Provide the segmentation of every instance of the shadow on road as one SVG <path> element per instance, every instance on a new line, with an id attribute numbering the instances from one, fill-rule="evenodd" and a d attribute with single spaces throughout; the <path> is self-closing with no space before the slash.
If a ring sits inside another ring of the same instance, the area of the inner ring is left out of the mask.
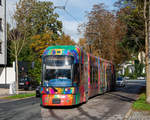
<path id="1" fill-rule="evenodd" d="M 131 94 L 139 94 L 143 92 L 146 88 L 146 86 L 134 85 L 128 85 L 125 87 L 116 87 L 115 91 L 117 92 L 121 92 Z"/>
<path id="2" fill-rule="evenodd" d="M 104 94 L 110 95 L 119 100 L 127 102 L 134 102 L 136 99 L 137 98 L 132 96 L 137 95 L 138 95 L 144 92 L 145 92 L 146 87 L 144 86 L 132 85 L 128 85 L 125 87 L 117 87 L 115 91 L 113 92 L 109 92 Z M 123 93 L 127 93 L 128 94 L 123 94 Z"/>
<path id="3" fill-rule="evenodd" d="M 46 109 L 73 109 L 81 106 L 86 103 L 81 103 L 81 104 L 69 106 L 42 106 L 42 105 L 40 106 Z"/>
<path id="4" fill-rule="evenodd" d="M 57 120 L 64 120 L 64 119 L 60 117 L 56 114 L 55 113 L 52 109 L 49 109 L 49 111 L 52 117 L 56 119 Z"/>
<path id="5" fill-rule="evenodd" d="M 86 112 L 82 107 L 78 107 L 80 108 L 76 108 L 79 110 L 80 114 L 80 115 L 84 115 L 90 119 L 93 120 L 97 120 L 100 119 L 94 116 L 90 116 L 92 115 L 88 114 L 88 112 Z"/>
<path id="6" fill-rule="evenodd" d="M 116 98 L 117 99 L 121 100 L 122 101 L 129 102 L 133 102 L 137 99 L 135 99 L 125 96 L 115 93 L 107 93 L 105 94 L 110 95 Z"/>

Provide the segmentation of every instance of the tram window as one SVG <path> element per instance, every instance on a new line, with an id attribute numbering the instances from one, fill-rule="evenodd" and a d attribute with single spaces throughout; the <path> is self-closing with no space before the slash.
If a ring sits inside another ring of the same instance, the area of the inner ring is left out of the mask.
<path id="1" fill-rule="evenodd" d="M 91 65 L 90 67 L 90 84 L 92 84 L 93 78 L 93 69 Z"/>
<path id="2" fill-rule="evenodd" d="M 74 82 L 78 83 L 79 85 L 80 79 L 80 69 L 79 64 L 75 64 L 74 67 Z"/>
<path id="3" fill-rule="evenodd" d="M 95 75 L 96 83 L 98 83 L 98 67 L 96 67 L 96 72 L 95 70 L 96 76 Z"/>
<path id="4" fill-rule="evenodd" d="M 103 64 L 101 61 L 100 70 L 101 72 L 100 73 L 101 78 L 100 76 L 102 82 L 103 80 L 104 82 L 104 69 L 102 64 Z"/>
<path id="5" fill-rule="evenodd" d="M 96 82 L 95 81 L 95 69 L 96 68 L 92 67 L 92 83 Z"/>
<path id="6" fill-rule="evenodd" d="M 94 67 L 93 74 L 94 81 L 92 82 L 97 83 L 98 83 L 98 68 L 96 67 Z"/>
<path id="7" fill-rule="evenodd" d="M 95 67 L 93 67 L 93 83 L 95 83 Z"/>
<path id="8" fill-rule="evenodd" d="M 80 80 L 81 84 L 84 84 L 86 77 L 85 79 L 85 74 L 84 70 L 85 72 L 84 68 L 84 64 L 80 64 L 80 70 L 81 68 L 80 73 Z"/>

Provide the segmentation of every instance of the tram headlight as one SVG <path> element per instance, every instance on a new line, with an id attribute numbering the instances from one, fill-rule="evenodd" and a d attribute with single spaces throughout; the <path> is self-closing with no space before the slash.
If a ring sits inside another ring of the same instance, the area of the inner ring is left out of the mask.
<path id="1" fill-rule="evenodd" d="M 45 88 L 44 94 L 49 94 L 49 88 Z"/>
<path id="2" fill-rule="evenodd" d="M 65 93 L 68 94 L 75 94 L 75 88 L 71 87 L 73 88 L 65 88 Z"/>
<path id="3" fill-rule="evenodd" d="M 46 88 L 46 92 L 50 91 L 48 90 L 50 89 Z"/>

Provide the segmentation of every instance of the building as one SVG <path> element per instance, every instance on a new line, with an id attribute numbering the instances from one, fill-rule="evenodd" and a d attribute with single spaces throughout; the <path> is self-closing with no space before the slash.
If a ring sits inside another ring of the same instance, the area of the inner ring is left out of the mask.
<path id="1" fill-rule="evenodd" d="M 7 35 L 6 30 L 7 32 L 6 27 L 6 0 L 0 0 L 0 66 L 3 66 L 7 64 L 7 48 L 6 50 L 7 46 L 7 36 L 6 38 Z"/>
<path id="2" fill-rule="evenodd" d="M 5 86 L 9 84 L 7 81 L 8 77 L 7 76 L 8 71 L 10 71 L 9 74 L 12 73 L 13 73 L 11 68 L 11 70 L 8 70 L 10 69 L 6 67 L 7 61 L 7 37 L 6 37 L 7 35 L 6 30 L 7 32 L 6 27 L 6 0 L 0 0 L 0 88 L 3 84 L 3 87 L 5 84 Z M 10 77 L 12 77 L 11 74 Z M 10 80 L 12 79 L 10 78 L 9 78 Z"/>

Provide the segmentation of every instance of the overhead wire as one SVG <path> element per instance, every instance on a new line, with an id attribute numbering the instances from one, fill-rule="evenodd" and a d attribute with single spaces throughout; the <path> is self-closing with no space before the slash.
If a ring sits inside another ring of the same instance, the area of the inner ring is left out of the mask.
<path id="1" fill-rule="evenodd" d="M 64 11 L 71 17 L 78 23 L 79 23 L 77 19 L 75 18 L 77 17 L 75 17 L 66 10 L 66 7 L 69 0 L 66 0 L 65 5 L 64 9 L 65 7 Z"/>
<path id="2" fill-rule="evenodd" d="M 78 20 L 71 14 L 65 9 L 64 11 L 71 17 L 78 23 L 80 24 Z"/>
<path id="3" fill-rule="evenodd" d="M 66 10 L 66 7 L 69 1 L 70 0 L 66 0 L 64 6 L 57 6 L 54 8 L 58 8 L 64 10 L 66 14 L 73 18 L 76 22 L 80 24 L 78 20 L 75 18 L 77 17 L 75 17 L 70 13 L 68 13 L 70 12 Z"/>
<path id="4" fill-rule="evenodd" d="M 66 0 L 64 7 L 65 6 L 66 8 L 68 1 L 69 0 Z"/>

